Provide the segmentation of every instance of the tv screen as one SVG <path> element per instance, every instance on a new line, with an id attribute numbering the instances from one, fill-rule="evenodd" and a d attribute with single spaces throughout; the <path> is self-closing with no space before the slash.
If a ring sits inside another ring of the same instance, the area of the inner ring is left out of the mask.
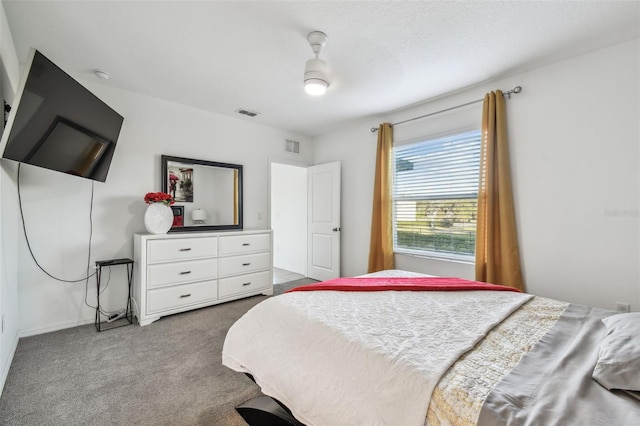
<path id="1" fill-rule="evenodd" d="M 106 179 L 123 121 L 123 117 L 99 99 L 38 51 L 34 50 L 28 68 L 26 79 L 22 81 L 2 137 L 2 143 L 5 147 L 2 157 L 8 159 L 102 182 Z"/>

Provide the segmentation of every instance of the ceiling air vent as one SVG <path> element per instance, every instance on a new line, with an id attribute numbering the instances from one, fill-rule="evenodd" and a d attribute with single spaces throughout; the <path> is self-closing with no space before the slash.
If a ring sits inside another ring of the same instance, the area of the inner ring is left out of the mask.
<path id="1" fill-rule="evenodd" d="M 241 109 L 236 110 L 237 113 L 245 115 L 250 117 L 254 117 L 260 114 L 258 112 L 250 111 L 245 109 L 239 108 Z"/>
<path id="2" fill-rule="evenodd" d="M 288 139 L 285 139 L 284 148 L 285 151 L 288 152 L 298 154 L 300 153 L 300 142 Z"/>

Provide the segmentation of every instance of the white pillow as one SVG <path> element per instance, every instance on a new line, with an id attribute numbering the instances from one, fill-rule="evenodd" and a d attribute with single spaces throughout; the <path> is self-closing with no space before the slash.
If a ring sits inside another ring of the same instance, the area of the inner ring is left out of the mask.
<path id="1" fill-rule="evenodd" d="M 601 343 L 599 350 L 599 356 L 592 377 L 605 388 L 609 390 L 616 389 L 626 391 L 633 396 L 640 399 L 640 313 L 615 314 L 602 320 L 607 330 L 606 336 Z"/>

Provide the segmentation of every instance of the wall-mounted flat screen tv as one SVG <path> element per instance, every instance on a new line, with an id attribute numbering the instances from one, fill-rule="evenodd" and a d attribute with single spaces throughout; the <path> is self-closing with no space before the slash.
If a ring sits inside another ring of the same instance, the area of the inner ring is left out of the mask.
<path id="1" fill-rule="evenodd" d="M 5 128 L 0 146 L 4 146 L 3 158 L 103 182 L 105 182 L 123 122 L 123 117 L 94 95 L 37 50 L 33 50 L 25 72 L 26 77 L 21 82 Z"/>

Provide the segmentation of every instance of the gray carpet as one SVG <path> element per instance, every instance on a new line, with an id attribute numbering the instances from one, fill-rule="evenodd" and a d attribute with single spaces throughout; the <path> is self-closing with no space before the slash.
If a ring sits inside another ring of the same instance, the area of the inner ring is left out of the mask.
<path id="1" fill-rule="evenodd" d="M 275 296 L 283 293 L 287 290 L 301 285 L 309 284 L 318 282 L 319 281 L 307 278 L 300 279 L 284 283 L 274 285 L 273 294 Z"/>
<path id="2" fill-rule="evenodd" d="M 260 394 L 259 388 L 245 376 L 221 365 L 221 352 L 225 336 L 230 326 L 249 309 L 267 297 L 256 296 L 163 318 L 143 328 L 136 324 L 98 333 L 92 324 L 20 339 L 0 401 L 0 425 L 210 425 L 233 426 L 245 424 L 233 407 Z M 307 278 L 273 286 L 275 296 L 294 286 L 316 282 Z"/>

